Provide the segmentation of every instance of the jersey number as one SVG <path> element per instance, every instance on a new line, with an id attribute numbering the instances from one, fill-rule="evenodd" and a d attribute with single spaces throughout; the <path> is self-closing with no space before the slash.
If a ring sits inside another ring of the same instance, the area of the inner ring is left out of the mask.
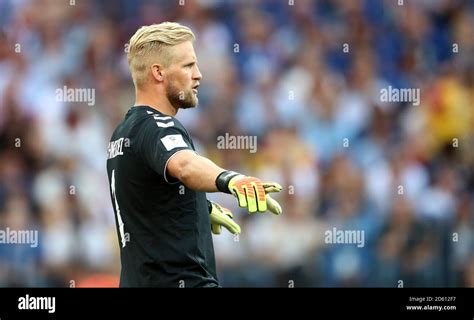
<path id="1" fill-rule="evenodd" d="M 115 168 L 112 172 L 111 185 L 112 195 L 114 200 L 117 217 L 119 228 L 120 237 L 121 237 L 122 248 L 126 246 L 126 241 L 124 231 L 124 224 L 121 217 L 120 213 L 120 209 L 117 200 L 115 189 Z"/>

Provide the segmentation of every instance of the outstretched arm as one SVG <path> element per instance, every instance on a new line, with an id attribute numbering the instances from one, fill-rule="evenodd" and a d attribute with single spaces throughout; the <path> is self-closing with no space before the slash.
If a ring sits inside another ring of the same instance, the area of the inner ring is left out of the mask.
<path id="1" fill-rule="evenodd" d="M 281 191 L 281 187 L 278 183 L 263 182 L 259 179 L 254 177 L 250 177 L 221 168 L 207 158 L 198 155 L 192 151 L 188 150 L 183 150 L 174 154 L 168 161 L 167 170 L 168 174 L 176 178 L 189 188 L 194 190 L 208 192 L 214 192 L 219 191 L 232 194 L 238 199 L 240 207 L 246 207 L 250 213 L 259 212 L 265 212 L 267 209 L 277 215 L 282 212 L 281 206 L 273 199 L 267 193 Z"/>

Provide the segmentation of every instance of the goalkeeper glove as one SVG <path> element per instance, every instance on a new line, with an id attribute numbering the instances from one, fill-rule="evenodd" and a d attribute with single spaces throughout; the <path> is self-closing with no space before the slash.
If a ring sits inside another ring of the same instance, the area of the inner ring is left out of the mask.
<path id="1" fill-rule="evenodd" d="M 233 215 L 230 210 L 227 209 L 212 201 L 208 201 L 210 218 L 211 222 L 211 229 L 214 234 L 219 235 L 223 225 L 230 232 L 233 234 L 238 234 L 242 231 L 239 225 L 233 221 Z"/>
<path id="2" fill-rule="evenodd" d="M 216 185 L 219 191 L 233 194 L 238 199 L 240 207 L 246 207 L 250 213 L 259 212 L 265 212 L 267 209 L 276 215 L 282 214 L 282 207 L 267 193 L 274 192 L 280 192 L 282 188 L 278 183 L 262 182 L 259 178 L 245 176 L 231 171 L 224 171 L 216 178 Z"/>

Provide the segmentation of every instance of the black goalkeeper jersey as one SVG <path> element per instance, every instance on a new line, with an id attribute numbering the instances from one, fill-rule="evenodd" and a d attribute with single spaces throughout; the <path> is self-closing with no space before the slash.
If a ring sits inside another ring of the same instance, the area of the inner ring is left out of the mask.
<path id="1" fill-rule="evenodd" d="M 175 153 L 184 150 L 195 150 L 192 140 L 186 130 L 176 118 L 165 115 L 148 106 L 136 106 L 131 108 L 113 133 L 108 149 L 107 169 L 120 246 L 121 266 L 120 287 L 193 287 L 218 285 L 208 206 L 205 193 L 191 190 L 166 173 L 166 167 L 169 160 Z"/>

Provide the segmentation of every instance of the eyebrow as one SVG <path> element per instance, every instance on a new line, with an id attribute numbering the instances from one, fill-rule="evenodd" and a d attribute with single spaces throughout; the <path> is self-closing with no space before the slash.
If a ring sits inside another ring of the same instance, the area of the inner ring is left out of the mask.
<path id="1" fill-rule="evenodd" d="M 194 61 L 186 62 L 181 65 L 184 67 L 190 67 L 196 64 L 197 63 L 195 59 Z"/>

